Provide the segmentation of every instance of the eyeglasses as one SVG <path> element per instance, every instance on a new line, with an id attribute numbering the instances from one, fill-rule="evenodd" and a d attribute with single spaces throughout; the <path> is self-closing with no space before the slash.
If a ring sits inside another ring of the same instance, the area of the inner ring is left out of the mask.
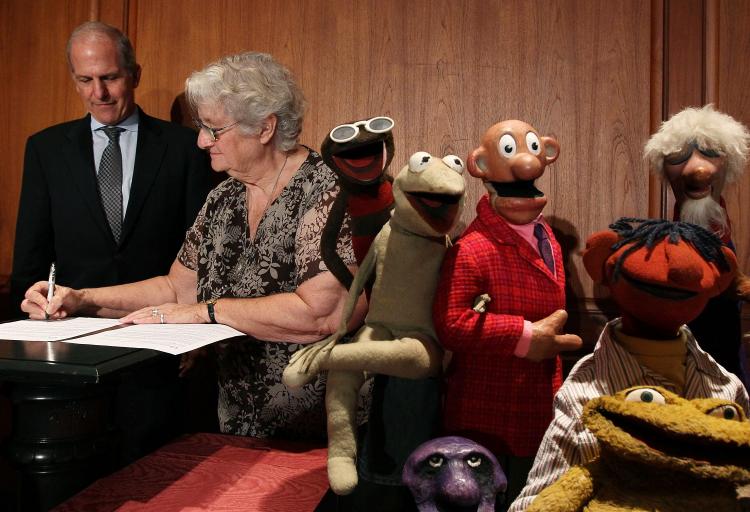
<path id="1" fill-rule="evenodd" d="M 238 121 L 230 124 L 223 127 L 217 128 L 213 128 L 206 125 L 198 119 L 193 119 L 194 123 L 197 129 L 206 131 L 210 138 L 212 142 L 216 142 L 218 139 L 218 135 L 240 123 Z"/>
<path id="2" fill-rule="evenodd" d="M 391 118 L 383 116 L 375 117 L 366 121 L 360 121 L 350 124 L 344 124 L 337 126 L 331 130 L 329 136 L 331 140 L 337 143 L 343 143 L 348 142 L 356 138 L 359 133 L 359 126 L 364 126 L 366 131 L 377 134 L 387 132 L 392 129 L 395 123 Z"/>

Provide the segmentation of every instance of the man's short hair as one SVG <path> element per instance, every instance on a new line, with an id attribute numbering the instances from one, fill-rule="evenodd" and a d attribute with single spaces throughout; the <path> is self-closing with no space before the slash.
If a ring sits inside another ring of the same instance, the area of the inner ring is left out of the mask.
<path id="1" fill-rule="evenodd" d="M 120 65 L 132 76 L 136 75 L 138 65 L 137 64 L 133 47 L 128 37 L 115 27 L 98 21 L 90 21 L 82 24 L 75 28 L 69 37 L 66 48 L 66 54 L 69 66 L 72 72 L 71 49 L 74 40 L 84 37 L 94 35 L 104 36 L 110 39 L 115 45 L 119 60 Z"/>

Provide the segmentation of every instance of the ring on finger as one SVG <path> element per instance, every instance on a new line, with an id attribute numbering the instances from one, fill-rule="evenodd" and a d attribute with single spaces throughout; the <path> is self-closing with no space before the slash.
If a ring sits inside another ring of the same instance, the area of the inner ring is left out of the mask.
<path id="1" fill-rule="evenodd" d="M 152 317 L 156 317 L 159 315 L 159 311 L 158 308 L 155 307 L 151 309 L 151 315 Z"/>
<path id="2" fill-rule="evenodd" d="M 160 324 L 164 324 L 165 322 L 165 315 L 162 313 L 159 314 Z"/>

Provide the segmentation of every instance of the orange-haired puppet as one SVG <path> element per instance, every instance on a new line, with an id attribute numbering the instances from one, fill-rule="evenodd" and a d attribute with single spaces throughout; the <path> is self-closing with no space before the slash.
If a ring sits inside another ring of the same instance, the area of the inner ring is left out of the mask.
<path id="1" fill-rule="evenodd" d="M 738 377 L 723 368 L 701 348 L 685 324 L 700 314 L 709 299 L 723 292 L 734 279 L 737 263 L 733 252 L 714 234 L 694 224 L 661 220 L 647 220 L 623 218 L 611 225 L 610 230 L 596 233 L 588 239 L 583 261 L 587 271 L 595 282 L 608 287 L 622 315 L 606 325 L 592 353 L 578 362 L 555 397 L 555 417 L 546 432 L 525 488 L 508 510 L 515 512 L 524 511 L 539 492 L 554 482 L 572 466 L 588 462 L 599 454 L 599 445 L 594 435 L 585 428 L 581 420 L 583 407 L 592 398 L 614 394 L 626 388 L 639 385 L 660 386 L 689 400 L 697 398 L 719 398 L 735 402 L 747 413 L 750 408 L 747 392 Z"/>

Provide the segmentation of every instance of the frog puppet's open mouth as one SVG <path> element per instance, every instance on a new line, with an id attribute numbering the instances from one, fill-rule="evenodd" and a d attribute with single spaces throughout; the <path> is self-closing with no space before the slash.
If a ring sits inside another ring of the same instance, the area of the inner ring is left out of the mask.
<path id="1" fill-rule="evenodd" d="M 406 197 L 411 205 L 419 214 L 422 219 L 432 228 L 440 233 L 447 233 L 453 225 L 459 210 L 461 195 L 421 192 L 405 192 Z"/>

